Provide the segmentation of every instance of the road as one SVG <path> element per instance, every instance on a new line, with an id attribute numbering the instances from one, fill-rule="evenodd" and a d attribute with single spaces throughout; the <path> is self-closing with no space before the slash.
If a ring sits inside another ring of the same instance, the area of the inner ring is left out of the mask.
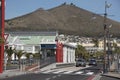
<path id="1" fill-rule="evenodd" d="M 79 79 L 84 80 L 88 80 L 86 79 L 90 76 L 84 75 L 77 75 L 63 74 L 43 74 L 39 73 L 41 74 L 30 74 L 19 76 L 9 78 L 3 79 L 1 80 L 81 80 Z"/>
<path id="2" fill-rule="evenodd" d="M 91 80 L 95 77 L 97 76 L 96 75 L 100 73 L 101 70 L 103 65 L 101 64 L 96 65 L 98 66 L 94 66 L 78 67 L 73 66 L 71 67 L 56 68 L 54 69 L 47 69 L 43 70 L 45 69 L 38 71 L 36 71 L 30 74 L 21 75 L 19 76 L 9 77 L 4 79 L 0 79 L 1 80 Z M 104 76 L 101 76 L 97 77 L 98 80 L 118 80 L 120 79 Z"/>
<path id="3" fill-rule="evenodd" d="M 11 77 L 3 79 L 1 80 L 91 80 L 95 75 L 99 73 L 101 67 L 100 66 L 99 64 L 98 66 L 94 66 L 88 67 L 90 66 L 84 67 L 77 67 L 73 66 L 71 67 L 59 68 L 48 70 L 39 71 L 29 74 L 27 74 L 19 76 Z"/>

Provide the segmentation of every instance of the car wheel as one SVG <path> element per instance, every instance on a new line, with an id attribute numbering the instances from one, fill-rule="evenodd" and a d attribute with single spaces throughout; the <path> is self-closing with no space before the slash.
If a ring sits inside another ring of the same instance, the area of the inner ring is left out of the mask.
<path id="1" fill-rule="evenodd" d="M 78 67 L 78 65 L 75 66 Z"/>
<path id="2" fill-rule="evenodd" d="M 83 66 L 86 67 L 86 65 Z"/>

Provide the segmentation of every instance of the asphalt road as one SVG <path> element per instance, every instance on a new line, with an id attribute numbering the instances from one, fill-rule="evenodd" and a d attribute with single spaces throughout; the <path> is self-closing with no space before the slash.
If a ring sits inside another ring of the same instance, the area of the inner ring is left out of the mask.
<path id="1" fill-rule="evenodd" d="M 40 74 L 30 74 L 18 76 L 9 78 L 1 79 L 4 80 L 86 80 L 91 76 L 85 75 L 75 75 L 63 74 L 65 75 L 61 74 L 44 74 L 38 73 Z"/>
<path id="2" fill-rule="evenodd" d="M 91 80 L 94 76 L 95 74 L 99 73 L 100 69 L 101 69 L 101 65 L 97 65 L 99 66 L 93 66 L 85 68 L 77 67 L 73 66 L 73 67 L 62 68 L 50 70 L 41 71 L 36 73 L 22 75 L 13 77 L 6 78 L 4 79 L 0 79 L 3 80 Z"/>
<path id="3" fill-rule="evenodd" d="M 22 75 L 18 76 L 8 77 L 9 78 L 0 79 L 1 80 L 92 80 L 96 74 L 100 73 L 100 72 L 103 67 L 103 65 L 101 64 L 96 65 L 98 66 L 92 66 L 88 67 L 90 66 L 84 67 L 78 67 L 72 66 L 74 67 L 67 67 L 52 69 L 45 70 L 41 71 L 40 69 L 40 71 L 29 74 Z M 104 76 L 100 76 L 100 78 L 98 79 L 103 80 L 120 80 L 120 79 L 115 78 L 111 77 Z"/>

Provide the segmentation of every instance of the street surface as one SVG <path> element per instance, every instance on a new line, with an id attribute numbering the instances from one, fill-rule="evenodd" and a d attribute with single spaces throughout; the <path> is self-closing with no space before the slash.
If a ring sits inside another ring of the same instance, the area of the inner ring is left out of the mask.
<path id="1" fill-rule="evenodd" d="M 29 74 L 27 74 L 19 76 L 11 77 L 3 79 L 0 79 L 1 80 L 92 80 L 92 79 L 95 75 L 99 73 L 101 66 L 100 68 L 100 64 L 99 66 L 95 66 L 89 67 L 90 66 L 84 67 L 74 67 L 76 66 L 70 67 L 61 68 L 51 69 L 41 71 L 37 71 L 33 73 Z"/>
<path id="2" fill-rule="evenodd" d="M 85 80 L 90 76 L 84 75 L 71 75 L 63 74 L 65 75 L 61 74 L 27 74 L 29 75 L 25 75 L 13 77 L 4 79 L 0 79 L 3 80 L 81 80 L 79 79 L 84 80 Z"/>
<path id="3" fill-rule="evenodd" d="M 14 75 L 15 75 L 17 76 L 8 76 L 7 78 L 7 76 L 3 78 L 0 78 L 0 80 L 93 80 L 91 79 L 98 80 L 120 80 L 120 79 L 111 77 L 104 76 L 106 75 L 103 76 L 99 74 L 101 71 L 103 65 L 101 64 L 96 65 L 98 66 L 94 66 L 78 67 L 72 66 L 60 68 L 61 67 L 57 68 L 51 68 L 41 69 L 37 71 L 31 72 L 33 73 L 26 74 L 26 73 L 22 75 L 16 75 L 18 73 L 14 73 Z M 53 67 L 52 64 L 51 67 Z"/>

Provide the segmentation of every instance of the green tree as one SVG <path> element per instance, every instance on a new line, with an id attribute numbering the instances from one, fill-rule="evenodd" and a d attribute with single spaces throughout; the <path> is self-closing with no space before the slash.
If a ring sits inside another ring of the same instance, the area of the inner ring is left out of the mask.
<path id="1" fill-rule="evenodd" d="M 103 57 L 103 53 L 105 53 L 101 51 L 97 51 L 93 56 L 98 59 L 99 58 Z"/>
<path id="2" fill-rule="evenodd" d="M 13 47 L 7 47 L 9 48 L 5 48 L 5 50 L 7 54 L 8 60 L 8 64 L 10 64 L 12 54 L 14 53 L 14 49 L 11 48 Z"/>
<path id="3" fill-rule="evenodd" d="M 94 44 L 94 47 L 98 47 L 99 41 L 97 38 L 93 38 L 92 40 Z"/>
<path id="4" fill-rule="evenodd" d="M 119 54 L 120 56 L 120 47 L 116 46 L 115 48 L 114 46 L 114 52 L 115 54 Z"/>
<path id="5" fill-rule="evenodd" d="M 40 53 L 35 53 L 34 55 L 33 53 L 33 58 L 38 59 L 40 59 Z"/>
<path id="6" fill-rule="evenodd" d="M 30 59 L 30 55 L 32 55 L 32 53 L 25 53 L 25 55 L 28 61 Z"/>
<path id="7" fill-rule="evenodd" d="M 116 43 L 113 43 L 112 49 L 113 47 L 114 49 L 113 53 L 114 52 L 116 54 L 120 54 L 120 47 L 118 47 Z"/>
<path id="8" fill-rule="evenodd" d="M 77 47 L 75 51 L 75 53 L 76 57 L 87 58 L 88 55 L 89 57 L 89 55 L 86 50 L 85 47 L 84 47 L 81 45 L 77 45 Z"/>
<path id="9" fill-rule="evenodd" d="M 23 50 L 16 50 L 14 51 L 17 57 L 18 57 L 19 64 L 19 68 L 20 70 L 21 61 L 21 57 L 22 57 L 24 53 Z"/>

